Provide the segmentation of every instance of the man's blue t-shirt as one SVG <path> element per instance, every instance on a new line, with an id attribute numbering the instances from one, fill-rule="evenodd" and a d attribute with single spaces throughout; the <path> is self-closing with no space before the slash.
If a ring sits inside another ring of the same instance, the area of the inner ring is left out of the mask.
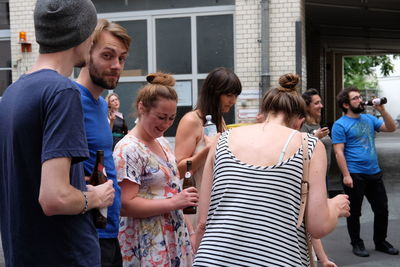
<path id="1" fill-rule="evenodd" d="M 104 150 L 104 163 L 107 179 L 113 180 L 113 184 L 115 191 L 115 195 L 113 205 L 108 208 L 107 221 L 107 225 L 105 229 L 98 229 L 99 238 L 115 238 L 118 236 L 119 226 L 119 218 L 121 205 L 120 196 L 120 188 L 116 179 L 116 172 L 114 162 L 112 155 L 112 150 L 113 140 L 110 125 L 108 121 L 108 109 L 107 104 L 103 97 L 100 96 L 98 100 L 94 98 L 87 88 L 77 83 L 81 92 L 81 99 L 84 112 L 84 117 L 86 133 L 90 155 L 90 157 L 84 163 L 85 175 L 90 176 L 92 172 L 95 162 L 97 150 Z"/>
<path id="2" fill-rule="evenodd" d="M 97 233 L 92 221 L 90 214 L 78 215 L 62 215 L 46 216 L 43 211 L 38 201 L 41 181 L 41 169 L 44 162 L 51 159 L 64 157 L 71 158 L 70 181 L 71 185 L 80 190 L 86 191 L 82 161 L 89 156 L 84 128 L 83 115 L 79 89 L 67 78 L 52 70 L 45 69 L 27 75 L 23 75 L 5 91 L 0 106 L 0 209 L 1 233 L 6 266 L 100 266 L 100 250 Z"/>
<path id="3" fill-rule="evenodd" d="M 378 131 L 384 122 L 371 115 L 367 114 L 360 114 L 360 118 L 352 118 L 347 116 L 343 116 L 334 123 L 332 130 L 332 138 L 333 144 L 344 143 L 344 153 L 348 168 L 350 173 L 376 174 L 380 172 L 381 170 L 379 166 L 375 146 L 375 131 Z"/>

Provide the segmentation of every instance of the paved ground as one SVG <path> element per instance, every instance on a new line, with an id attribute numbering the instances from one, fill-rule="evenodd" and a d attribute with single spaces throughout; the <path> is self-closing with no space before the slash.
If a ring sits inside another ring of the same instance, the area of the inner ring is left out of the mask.
<path id="1" fill-rule="evenodd" d="M 363 205 L 363 214 L 361 220 L 362 238 L 363 238 L 367 249 L 370 253 L 370 257 L 366 258 L 361 258 L 352 254 L 347 231 L 345 219 L 340 219 L 337 228 L 328 236 L 323 239 L 324 246 L 330 258 L 334 260 L 338 266 L 345 267 L 391 267 L 393 266 L 400 267 L 400 256 L 391 256 L 374 250 L 374 245 L 372 240 L 373 220 L 373 215 L 366 199 Z M 393 133 L 386 133 L 378 134 L 376 142 L 381 167 L 386 172 L 384 177 L 389 200 L 390 215 L 389 220 L 388 239 L 396 248 L 400 248 L 400 176 L 399 172 L 400 156 L 400 129 Z M 333 189 L 341 189 L 338 170 L 334 165 L 330 186 Z M 0 241 L 0 267 L 5 267 Z"/>

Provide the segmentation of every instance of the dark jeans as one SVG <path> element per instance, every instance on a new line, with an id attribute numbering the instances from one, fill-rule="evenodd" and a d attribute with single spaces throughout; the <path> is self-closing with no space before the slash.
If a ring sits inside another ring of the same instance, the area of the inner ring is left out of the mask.
<path id="1" fill-rule="evenodd" d="M 372 175 L 356 173 L 358 174 L 352 173 L 350 174 L 353 180 L 353 189 L 343 185 L 345 193 L 349 196 L 350 204 L 350 211 L 351 215 L 347 219 L 347 226 L 352 245 L 356 244 L 362 241 L 360 237 L 360 223 L 361 209 L 364 196 L 366 197 L 370 204 L 374 215 L 374 232 L 373 239 L 376 245 L 382 242 L 387 238 L 388 218 L 388 200 L 384 184 L 382 178 L 382 172 Z"/>
<path id="2" fill-rule="evenodd" d="M 100 241 L 101 255 L 101 263 L 102 267 L 122 267 L 122 259 L 121 252 L 118 240 L 117 238 L 100 238 L 99 241 Z"/>

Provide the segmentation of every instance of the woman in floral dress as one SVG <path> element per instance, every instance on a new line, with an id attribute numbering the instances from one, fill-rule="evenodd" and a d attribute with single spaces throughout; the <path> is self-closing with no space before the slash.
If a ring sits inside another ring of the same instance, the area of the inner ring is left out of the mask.
<path id="1" fill-rule="evenodd" d="M 136 100 L 136 104 L 139 120 L 135 127 L 118 143 L 114 151 L 114 158 L 117 169 L 117 176 L 121 190 L 121 201 L 122 205 L 119 238 L 124 266 L 191 266 L 193 254 L 189 239 L 189 235 L 183 217 L 182 209 L 188 206 L 197 206 L 198 197 L 196 188 L 181 189 L 181 184 L 174 155 L 167 140 L 163 136 L 164 132 L 171 126 L 176 116 L 177 96 L 176 92 L 173 88 L 175 81 L 169 74 L 155 73 L 146 77 L 149 83 L 141 89 Z"/>

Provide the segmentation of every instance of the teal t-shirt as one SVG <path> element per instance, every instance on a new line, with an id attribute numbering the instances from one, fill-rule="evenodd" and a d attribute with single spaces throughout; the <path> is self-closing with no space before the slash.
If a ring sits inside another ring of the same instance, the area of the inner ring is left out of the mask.
<path id="1" fill-rule="evenodd" d="M 347 116 L 343 116 L 334 123 L 332 130 L 332 140 L 333 144 L 344 143 L 344 154 L 350 174 L 351 173 L 375 174 L 380 172 L 381 170 L 379 166 L 375 146 L 375 132 L 379 130 L 383 123 L 384 122 L 371 115 L 367 114 L 361 114 L 360 118 L 352 118 Z"/>

